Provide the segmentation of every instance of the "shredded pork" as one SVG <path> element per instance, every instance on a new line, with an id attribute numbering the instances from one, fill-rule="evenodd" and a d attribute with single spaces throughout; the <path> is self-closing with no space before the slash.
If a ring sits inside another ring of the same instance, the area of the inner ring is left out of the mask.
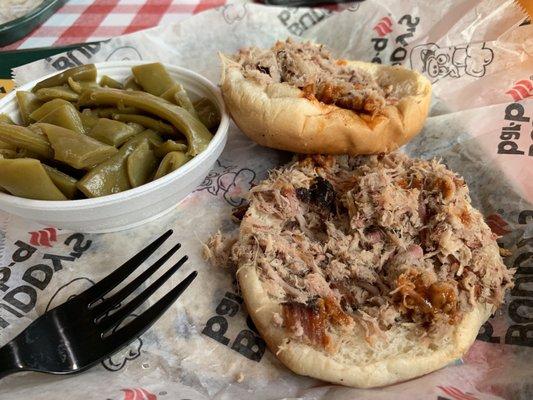
<path id="1" fill-rule="evenodd" d="M 371 115 L 375 114 L 387 104 L 394 102 L 391 92 L 392 86 L 382 87 L 376 82 L 373 76 L 364 70 L 351 67 L 343 60 L 335 60 L 323 45 L 317 45 L 309 42 L 301 43 L 289 39 L 284 42 L 278 42 L 270 49 L 261 49 L 254 47 L 242 49 L 234 59 L 242 65 L 245 77 L 261 83 L 283 82 L 302 90 L 304 95 L 309 98 L 315 98 L 326 104 L 334 104 L 339 107 Z"/>
<path id="2" fill-rule="evenodd" d="M 502 303 L 505 290 L 511 286 L 512 273 L 502 262 L 494 236 L 478 211 L 472 207 L 465 181 L 437 161 L 415 160 L 397 152 L 389 155 L 352 157 L 314 156 L 302 157 L 285 167 L 272 171 L 268 179 L 251 189 L 249 207 L 242 221 L 238 241 L 224 242 L 216 234 L 208 245 L 214 255 L 219 248 L 224 255 L 224 263 L 255 265 L 262 281 L 270 296 L 283 305 L 283 315 L 274 315 L 274 323 L 285 328 L 291 336 L 325 348 L 331 347 L 328 332 L 333 329 L 352 329 L 354 322 L 364 327 L 369 340 L 397 324 L 414 323 L 424 335 L 442 336 L 478 302 L 491 304 L 496 308 Z"/>

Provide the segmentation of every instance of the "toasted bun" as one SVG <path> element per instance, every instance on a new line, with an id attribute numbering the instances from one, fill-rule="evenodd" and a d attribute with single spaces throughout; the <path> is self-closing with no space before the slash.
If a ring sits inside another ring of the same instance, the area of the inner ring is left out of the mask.
<path id="1" fill-rule="evenodd" d="M 240 64 L 221 55 L 222 67 L 221 88 L 224 99 L 235 122 L 244 133 L 257 143 L 272 148 L 307 154 L 376 154 L 395 150 L 420 132 L 428 113 L 431 97 L 431 84 L 425 77 L 414 71 L 398 66 L 389 66 L 349 60 L 348 65 L 362 69 L 370 73 L 381 86 L 393 85 L 398 102 L 394 105 L 387 105 L 375 116 L 363 115 L 356 112 L 305 98 L 301 90 L 286 83 L 269 83 L 263 84 L 244 78 Z"/>
<path id="2" fill-rule="evenodd" d="M 282 313 L 282 306 L 270 298 L 263 286 L 254 266 L 245 265 L 240 267 L 237 274 L 239 282 L 248 311 L 261 335 L 273 353 L 290 369 L 296 373 L 339 384 L 362 388 L 367 388 L 387 385 L 417 377 L 439 369 L 464 355 L 474 341 L 481 326 L 491 314 L 491 306 L 487 304 L 479 304 L 464 316 L 461 322 L 454 327 L 450 334 L 440 342 L 427 346 L 420 346 L 420 337 L 414 335 L 408 327 L 395 326 L 387 332 L 387 336 L 372 348 L 365 342 L 364 332 L 354 331 L 350 337 L 345 334 L 333 335 L 333 339 L 342 343 L 337 353 L 331 354 L 321 351 L 301 342 L 290 339 L 283 328 L 275 326 L 272 322 L 273 313 Z"/>

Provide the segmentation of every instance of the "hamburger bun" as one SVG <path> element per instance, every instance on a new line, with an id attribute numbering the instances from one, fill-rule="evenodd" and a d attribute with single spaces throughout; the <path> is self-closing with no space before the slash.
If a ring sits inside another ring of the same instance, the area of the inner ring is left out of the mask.
<path id="1" fill-rule="evenodd" d="M 464 355 L 473 343 L 480 328 L 503 300 L 505 292 L 512 284 L 512 272 L 503 264 L 495 238 L 479 212 L 472 206 L 465 181 L 438 162 L 412 159 L 398 152 L 382 156 L 303 156 L 288 165 L 272 171 L 269 177 L 251 189 L 249 206 L 242 219 L 237 237 L 226 241 L 220 234 L 214 235 L 206 246 L 206 257 L 221 266 L 234 265 L 238 280 L 247 309 L 262 337 L 281 362 L 296 373 L 339 384 L 363 388 L 382 386 L 421 376 L 443 367 Z"/>
<path id="2" fill-rule="evenodd" d="M 384 386 L 418 377 L 442 368 L 463 356 L 474 342 L 481 326 L 487 321 L 492 312 L 492 307 L 488 304 L 478 304 L 462 318 L 461 322 L 454 326 L 447 336 L 429 346 L 421 346 L 415 327 L 393 326 L 381 343 L 374 344 L 374 348 L 369 349 L 363 329 L 355 330 L 349 334 L 337 330 L 331 333 L 333 341 L 342 344 L 337 352 L 331 354 L 299 340 L 293 340 L 284 328 L 276 326 L 272 323 L 272 317 L 275 313 L 282 314 L 282 307 L 279 302 L 268 295 L 254 266 L 249 264 L 240 266 L 237 274 L 242 293 L 248 312 L 261 336 L 266 342 L 269 348 L 286 367 L 298 374 L 342 385 L 360 388 L 370 388 Z"/>
<path id="3" fill-rule="evenodd" d="M 398 66 L 391 66 L 355 61 L 336 60 L 336 64 L 340 64 L 347 69 L 355 69 L 368 75 L 381 87 L 391 87 L 396 101 L 388 102 L 372 114 L 340 107 L 335 104 L 326 104 L 298 87 L 288 83 L 265 79 L 257 80 L 248 78 L 242 64 L 220 54 L 222 65 L 222 73 L 220 85 L 225 102 L 237 126 L 250 138 L 261 145 L 277 149 L 307 154 L 346 154 L 353 155 L 387 153 L 392 151 L 404 144 L 421 131 L 429 109 L 431 98 L 431 84 L 425 77 L 414 71 Z"/>

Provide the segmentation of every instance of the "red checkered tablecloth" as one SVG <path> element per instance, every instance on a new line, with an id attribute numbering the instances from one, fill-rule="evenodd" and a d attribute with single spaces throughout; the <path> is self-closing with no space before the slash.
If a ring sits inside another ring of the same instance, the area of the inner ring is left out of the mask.
<path id="1" fill-rule="evenodd" d="M 21 40 L 0 49 L 7 50 L 42 47 L 101 40 L 162 24 L 178 21 L 198 12 L 225 4 L 226 0 L 70 0 L 41 26 Z"/>

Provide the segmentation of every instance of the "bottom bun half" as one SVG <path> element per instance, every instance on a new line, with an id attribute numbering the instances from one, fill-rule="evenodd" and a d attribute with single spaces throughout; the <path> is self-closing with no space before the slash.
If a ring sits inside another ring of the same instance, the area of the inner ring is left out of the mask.
<path id="1" fill-rule="evenodd" d="M 330 353 L 315 348 L 298 340 L 292 339 L 285 329 L 274 324 L 272 319 L 274 313 L 282 314 L 282 306 L 270 297 L 263 286 L 256 269 L 254 265 L 241 265 L 237 273 L 238 279 L 247 308 L 258 330 L 270 349 L 284 365 L 296 373 L 338 384 L 361 388 L 379 387 L 418 377 L 441 368 L 464 355 L 475 340 L 479 329 L 491 314 L 492 306 L 487 304 L 479 304 L 466 314 L 447 336 L 437 342 L 430 343 L 417 336 L 412 326 L 395 326 L 386 332 L 386 337 L 380 338 L 371 346 L 366 342 L 364 331 L 355 329 L 349 334 L 338 332 L 332 334 L 333 340 L 340 344 L 336 352 Z"/>

